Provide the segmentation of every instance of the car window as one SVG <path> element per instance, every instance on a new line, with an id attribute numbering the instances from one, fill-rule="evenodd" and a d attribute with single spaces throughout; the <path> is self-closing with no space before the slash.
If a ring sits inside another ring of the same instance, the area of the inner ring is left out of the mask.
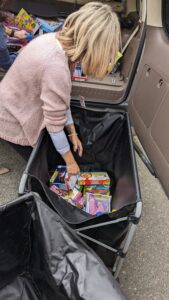
<path id="1" fill-rule="evenodd" d="M 163 27 L 164 27 L 165 31 L 169 38 L 169 1 L 167 0 L 163 0 L 162 3 L 162 11 Z"/>

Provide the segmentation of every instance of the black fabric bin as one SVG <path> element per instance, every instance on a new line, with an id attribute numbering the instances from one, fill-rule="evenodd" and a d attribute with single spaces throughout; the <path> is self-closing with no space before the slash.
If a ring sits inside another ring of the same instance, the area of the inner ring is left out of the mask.
<path id="1" fill-rule="evenodd" d="M 115 280 L 100 260 L 82 240 L 78 237 L 76 233 L 65 224 L 62 219 L 41 200 L 37 194 L 30 193 L 6 205 L 0 206 L 0 228 L 1 232 L 0 239 L 0 300 L 52 300 L 56 299 L 61 300 L 80 300 L 84 299 L 87 300 L 91 299 L 100 300 L 105 299 L 124 300 L 126 299 Z"/>
<path id="2" fill-rule="evenodd" d="M 72 106 L 72 111 L 74 120 L 78 134 L 83 144 L 84 150 L 84 154 L 81 159 L 75 154 L 81 170 L 88 171 L 95 171 L 100 170 L 108 172 L 112 181 L 111 192 L 113 196 L 112 206 L 118 210 L 116 212 L 96 217 L 89 214 L 73 206 L 49 190 L 48 186 L 51 174 L 58 164 L 63 164 L 63 160 L 57 153 L 47 132 L 42 134 L 31 156 L 20 182 L 19 193 L 22 194 L 31 191 L 37 192 L 45 202 L 61 216 L 63 220 L 77 232 L 95 251 L 102 259 L 107 266 L 112 269 L 116 276 L 120 269 L 117 265 L 120 258 L 124 258 L 126 254 L 134 233 L 135 228 L 140 218 L 142 205 L 141 200 L 134 154 L 131 136 L 130 124 L 127 113 L 120 109 L 102 109 L 91 108 L 85 109 L 76 104 Z"/>

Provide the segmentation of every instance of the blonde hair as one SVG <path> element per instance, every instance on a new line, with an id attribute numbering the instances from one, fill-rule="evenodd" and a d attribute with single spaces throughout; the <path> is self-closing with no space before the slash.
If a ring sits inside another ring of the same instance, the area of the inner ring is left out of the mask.
<path id="1" fill-rule="evenodd" d="M 77 11 L 71 14 L 66 20 L 62 29 L 58 35 L 58 38 L 62 45 L 64 50 L 68 57 L 70 62 L 80 61 L 81 63 L 84 74 L 89 75 L 95 78 L 102 79 L 106 75 L 111 59 L 114 63 L 119 48 L 120 42 L 120 27 L 117 15 L 113 12 L 111 7 L 109 5 L 98 2 L 90 2 L 82 7 Z"/>

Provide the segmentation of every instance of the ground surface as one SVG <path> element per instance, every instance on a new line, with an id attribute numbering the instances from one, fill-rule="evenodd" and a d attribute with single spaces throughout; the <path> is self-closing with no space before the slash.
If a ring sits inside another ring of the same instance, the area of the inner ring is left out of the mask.
<path id="1" fill-rule="evenodd" d="M 144 205 L 142 218 L 137 228 L 136 234 L 124 263 L 120 276 L 120 283 L 124 291 L 131 300 L 169 300 L 169 286 L 168 282 L 169 270 L 169 203 L 160 186 L 158 180 L 152 177 L 139 159 L 137 159 L 138 163 L 138 168 L 141 188 Z M 25 165 L 24 161 L 5 142 L 0 141 L 0 164 L 10 168 L 11 172 L 4 176 L 0 176 L 0 202 L 3 203 L 12 199 L 16 198 L 18 185 L 19 180 Z"/>

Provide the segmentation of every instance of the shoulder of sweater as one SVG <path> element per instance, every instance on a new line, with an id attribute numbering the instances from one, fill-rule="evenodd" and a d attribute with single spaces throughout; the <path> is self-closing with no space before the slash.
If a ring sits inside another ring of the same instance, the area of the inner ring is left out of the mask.
<path id="1" fill-rule="evenodd" d="M 60 82 L 61 86 L 63 83 L 69 90 L 71 87 L 71 78 L 70 71 L 68 65 L 68 61 L 63 53 L 57 52 L 57 54 L 52 52 L 50 52 L 43 63 L 43 65 L 41 75 L 41 79 L 46 80 L 44 81 L 53 80 L 57 80 L 58 84 Z"/>
<path id="2" fill-rule="evenodd" d="M 65 54 L 65 53 L 62 48 L 59 42 L 56 37 L 56 33 L 48 33 L 41 36 L 34 40 L 36 44 L 40 44 L 38 46 L 42 47 L 41 50 L 45 49 L 44 50 L 46 51 L 46 55 L 53 52 L 54 53 L 59 53 L 59 54 L 64 56 Z M 37 45 L 36 46 L 37 48 Z"/>
<path id="3" fill-rule="evenodd" d="M 64 51 L 61 48 L 57 41 L 53 40 L 51 44 L 51 47 L 45 50 L 45 55 L 43 57 L 43 64 L 47 64 L 47 66 L 49 66 L 54 63 L 55 64 L 59 64 L 57 65 L 64 64 L 62 65 L 66 64 L 67 66 L 68 61 Z"/>
<path id="4" fill-rule="evenodd" d="M 56 74 L 57 76 L 57 77 L 64 74 L 64 77 L 70 76 L 70 70 L 69 72 L 68 62 L 67 62 L 65 57 L 64 57 L 58 53 L 53 55 L 50 53 L 48 57 L 43 61 L 43 65 L 42 70 L 43 74 Z"/>
<path id="5" fill-rule="evenodd" d="M 48 52 L 43 62 L 43 70 L 50 70 L 59 73 L 57 72 L 62 71 L 64 73 L 69 73 L 68 62 L 68 60 L 63 51 L 64 50 L 58 49 L 50 49 L 52 50 Z"/>

